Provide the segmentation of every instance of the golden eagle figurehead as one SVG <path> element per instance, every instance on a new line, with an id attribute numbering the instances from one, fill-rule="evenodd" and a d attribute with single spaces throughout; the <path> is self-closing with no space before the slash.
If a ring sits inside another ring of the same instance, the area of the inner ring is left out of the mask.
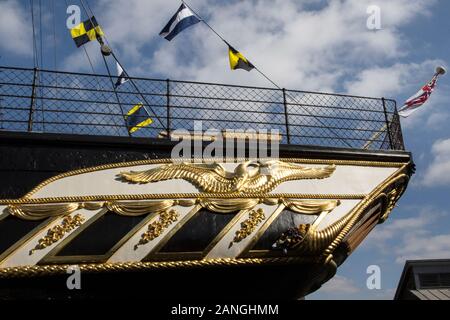
<path id="1" fill-rule="evenodd" d="M 321 179 L 329 177 L 335 170 L 335 166 L 331 165 L 323 167 L 306 167 L 296 164 L 276 160 L 267 162 L 255 161 L 247 161 L 236 166 L 233 172 L 226 171 L 222 165 L 217 163 L 175 163 L 169 164 L 143 171 L 120 172 L 119 178 L 128 182 L 142 184 L 174 179 L 183 179 L 195 185 L 200 191 L 208 193 L 267 193 L 271 191 L 280 184 L 287 181 L 306 179 Z"/>

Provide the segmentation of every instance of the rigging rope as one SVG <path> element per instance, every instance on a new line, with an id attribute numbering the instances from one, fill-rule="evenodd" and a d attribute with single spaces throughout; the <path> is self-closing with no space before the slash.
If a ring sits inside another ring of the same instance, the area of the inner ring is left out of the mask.
<path id="1" fill-rule="evenodd" d="M 40 49 L 40 68 L 43 69 L 43 40 L 42 21 L 42 5 L 41 0 L 39 0 L 38 4 L 39 6 L 39 31 Z"/>
<path id="2" fill-rule="evenodd" d="M 114 52 L 110 52 L 115 60 L 120 66 L 138 94 L 142 98 L 145 103 L 143 106 L 144 109 L 150 117 L 150 114 L 147 108 L 149 108 L 155 119 L 161 124 L 162 128 L 166 128 L 166 127 L 151 107 L 144 95 L 142 94 L 132 78 L 128 74 L 123 66 L 118 60 Z M 105 56 L 102 54 L 109 77 L 111 81 L 113 90 L 115 94 L 121 109 L 122 114 L 124 114 L 123 110 L 120 103 L 116 89 L 114 85 L 110 71 Z M 93 11 L 86 0 L 86 7 L 83 0 L 79 0 L 86 14 L 91 22 L 92 24 L 92 16 L 95 16 Z M 107 44 L 109 45 L 106 35 L 103 35 Z"/>
<path id="3" fill-rule="evenodd" d="M 51 1 L 52 5 L 52 9 L 53 15 L 52 14 L 53 30 L 53 39 L 54 57 L 54 66 L 55 72 L 57 69 L 57 58 L 56 39 L 56 18 L 55 5 L 54 0 Z"/>
<path id="4" fill-rule="evenodd" d="M 42 4 L 41 0 L 39 0 L 39 29 L 40 51 L 40 69 L 43 69 L 43 35 L 44 33 L 42 29 Z M 37 79 L 37 85 L 39 89 L 40 95 L 39 93 L 40 98 L 41 108 L 41 113 L 42 129 L 44 133 L 45 131 L 45 122 L 44 109 L 43 90 L 44 90 L 42 86 L 40 86 L 40 81 L 41 75 L 39 72 L 36 81 Z"/>
<path id="5" fill-rule="evenodd" d="M 89 55 L 88 52 L 84 46 L 83 47 L 85 54 L 86 57 L 91 68 L 92 73 L 95 75 L 96 73 L 91 60 Z M 67 7 L 69 6 L 68 2 L 69 1 L 65 0 L 65 3 Z M 97 86 L 99 87 L 98 79 L 96 77 L 97 81 Z"/>
<path id="6" fill-rule="evenodd" d="M 151 112 L 157 121 L 161 124 L 162 128 L 166 128 L 167 129 L 166 127 L 161 120 L 150 106 L 150 105 L 145 97 L 140 91 L 138 87 L 134 81 L 128 74 L 123 66 L 119 61 L 114 52 L 112 50 L 111 54 L 115 60 L 120 66 L 123 70 L 126 76 L 135 89 L 138 95 L 140 95 L 143 100 L 146 104 L 142 106 L 148 114 L 149 116 L 150 114 L 147 109 L 148 107 L 151 111 Z M 86 7 L 83 0 L 79 1 L 92 24 L 91 16 L 95 16 L 93 11 L 89 5 L 88 1 L 86 0 Z M 107 65 L 106 60 L 103 54 L 102 55 L 105 60 L 109 75 L 111 78 L 111 74 L 109 73 L 109 69 Z M 103 35 L 108 46 L 109 46 L 109 43 L 107 38 L 106 35 Z M 116 95 L 117 95 L 117 93 L 113 82 L 113 89 Z M 89 14 L 89 10 L 90 12 L 92 14 Z M 112 77 L 111 80 L 112 82 Z"/>
<path id="7" fill-rule="evenodd" d="M 124 119 L 125 125 L 128 135 L 129 136 L 131 137 L 131 133 L 129 131 L 127 127 L 127 123 L 125 118 L 125 114 L 123 108 L 116 90 L 115 89 L 115 85 L 113 79 L 111 75 L 110 70 L 105 57 L 106 56 L 102 55 L 105 66 L 107 70 L 110 81 L 113 88 L 114 93 L 117 101 L 121 110 L 122 115 Z"/>
<path id="8" fill-rule="evenodd" d="M 284 90 L 284 91 L 286 95 L 305 110 L 309 115 L 313 116 L 315 120 L 319 122 L 319 124 L 323 126 L 327 129 L 340 140 L 346 144 L 347 146 L 351 147 L 351 145 L 341 137 L 332 129 L 327 127 L 320 119 L 316 117 L 294 98 L 294 97 Z M 187 4 L 185 0 L 182 0 L 182 3 L 184 3 L 202 22 L 217 36 L 229 47 L 229 43 L 216 31 L 191 7 Z M 279 85 L 272 80 L 264 73 L 258 68 L 254 65 L 254 69 L 279 90 L 283 90 Z"/>
<path id="9" fill-rule="evenodd" d="M 32 0 L 30 0 L 31 17 L 32 21 L 32 25 L 33 43 L 33 62 L 34 68 L 37 68 L 38 66 L 37 53 L 36 34 L 35 30 L 34 11 L 34 1 Z"/>
<path id="10" fill-rule="evenodd" d="M 34 14 L 34 1 L 30 0 L 31 17 L 32 21 L 33 43 L 33 62 L 34 66 L 33 77 L 33 82 L 31 98 L 30 109 L 28 123 L 28 131 L 32 131 L 33 129 L 32 125 L 33 123 L 33 117 L 35 106 L 36 85 L 35 85 L 39 76 L 38 70 L 39 66 L 39 61 L 37 45 L 36 36 L 36 30 Z"/>

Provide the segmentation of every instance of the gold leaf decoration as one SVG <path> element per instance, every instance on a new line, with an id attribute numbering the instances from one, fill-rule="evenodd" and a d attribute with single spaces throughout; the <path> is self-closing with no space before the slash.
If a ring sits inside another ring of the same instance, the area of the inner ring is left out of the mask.
<path id="1" fill-rule="evenodd" d="M 120 215 L 127 216 L 138 216 L 146 214 L 155 212 L 159 212 L 167 210 L 173 206 L 177 202 L 174 200 L 164 200 L 160 201 L 144 201 L 136 202 L 138 201 L 128 202 L 108 202 L 106 206 L 107 206 L 108 210 L 112 211 Z"/>
<path id="2" fill-rule="evenodd" d="M 281 161 L 246 161 L 236 166 L 234 172 L 226 171 L 222 165 L 217 163 L 208 164 L 178 163 L 167 164 L 159 167 L 143 171 L 120 172 L 119 177 L 123 180 L 132 183 L 137 183 L 142 184 L 167 180 L 178 179 L 186 180 L 194 185 L 203 192 L 210 193 L 267 193 L 271 191 L 281 183 L 294 180 L 309 179 L 321 179 L 330 177 L 336 168 L 334 164 L 324 167 L 307 167 Z"/>
<path id="3" fill-rule="evenodd" d="M 246 220 L 241 223 L 241 227 L 240 229 L 236 231 L 235 236 L 232 243 L 230 243 L 230 247 L 234 241 L 236 243 L 243 240 L 250 235 L 261 222 L 265 220 L 265 215 L 263 209 L 259 208 L 260 209 L 250 211 L 249 216 Z"/>
<path id="4" fill-rule="evenodd" d="M 236 211 L 245 210 L 251 209 L 259 203 L 260 203 L 260 199 L 248 198 L 250 199 L 204 199 L 200 200 L 200 205 L 205 208 L 213 212 L 222 213 L 231 213 Z"/>
<path id="5" fill-rule="evenodd" d="M 22 219 L 35 221 L 36 220 L 40 220 L 45 218 L 58 216 L 67 215 L 81 208 L 79 203 L 64 203 L 62 204 L 45 204 L 35 205 L 31 204 L 11 205 L 8 206 L 8 209 L 11 214 Z"/>
<path id="6" fill-rule="evenodd" d="M 60 224 L 55 226 L 48 230 L 46 235 L 42 238 L 38 240 L 38 244 L 36 245 L 34 249 L 30 250 L 29 255 L 32 255 L 36 250 L 40 250 L 44 249 L 53 244 L 57 242 L 63 238 L 65 234 L 73 230 L 81 225 L 85 219 L 82 215 L 76 213 L 73 217 L 69 215 L 62 220 Z"/>
<path id="7" fill-rule="evenodd" d="M 171 209 L 173 210 L 169 210 L 162 212 L 159 216 L 159 220 L 151 223 L 148 227 L 147 231 L 141 235 L 141 238 L 138 243 L 133 247 L 135 251 L 140 245 L 144 245 L 160 236 L 163 232 L 166 229 L 174 222 L 178 221 L 179 215 L 178 211 Z"/>
<path id="8" fill-rule="evenodd" d="M 282 234 L 273 245 L 273 248 L 277 248 L 285 250 L 294 248 L 298 246 L 306 237 L 307 233 L 310 228 L 310 224 L 301 224 L 297 227 L 289 228 L 286 232 L 282 233 Z"/>
<path id="9" fill-rule="evenodd" d="M 294 212 L 309 215 L 315 215 L 319 214 L 324 211 L 331 211 L 335 208 L 340 205 L 340 201 L 338 200 L 312 201 L 314 200 L 295 200 L 287 199 L 283 200 L 283 204 L 290 210 Z"/>
<path id="10" fill-rule="evenodd" d="M 177 200 L 138 201 L 120 201 L 98 202 L 92 202 L 52 204 L 29 204 L 9 205 L 8 209 L 11 214 L 19 218 L 26 220 L 40 220 L 51 217 L 63 216 L 68 215 L 80 209 L 93 210 L 98 210 L 105 207 L 109 210 L 121 215 L 128 216 L 138 216 L 150 213 L 156 213 L 167 210 L 176 205 L 187 207 L 195 205 L 196 201 L 195 199 L 181 199 Z"/>

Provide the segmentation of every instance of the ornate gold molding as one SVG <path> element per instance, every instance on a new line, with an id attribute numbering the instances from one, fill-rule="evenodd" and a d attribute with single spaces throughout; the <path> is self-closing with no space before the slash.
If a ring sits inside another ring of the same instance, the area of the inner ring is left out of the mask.
<path id="1" fill-rule="evenodd" d="M 308 231 L 311 226 L 310 224 L 301 224 L 297 227 L 294 227 L 289 229 L 285 232 L 281 234 L 281 235 L 273 245 L 274 248 L 280 248 L 287 252 L 287 249 L 293 249 L 299 246 L 305 238 Z"/>
<path id="2" fill-rule="evenodd" d="M 234 241 L 229 244 L 231 246 L 233 242 L 237 243 L 243 240 L 250 235 L 261 222 L 265 220 L 265 215 L 263 209 L 259 208 L 260 209 L 250 211 L 247 219 L 242 222 L 241 224 L 241 228 L 240 229 L 236 231 L 235 236 L 233 240 Z"/>
<path id="3" fill-rule="evenodd" d="M 157 213 L 168 209 L 175 205 L 186 206 L 192 206 L 197 202 L 194 200 L 164 200 L 160 201 L 118 202 L 102 202 L 70 203 L 43 205 L 10 205 L 8 208 L 11 214 L 25 220 L 39 220 L 51 217 L 68 215 L 80 209 L 97 210 L 105 208 L 120 215 L 129 216 L 137 216 L 155 212 Z"/>
<path id="4" fill-rule="evenodd" d="M 149 224 L 147 231 L 142 234 L 140 239 L 138 243 L 133 247 L 135 251 L 140 245 L 144 245 L 160 236 L 164 231 L 166 229 L 173 223 L 177 222 L 179 217 L 179 213 L 175 210 L 167 210 L 159 214 L 159 219 Z"/>
<path id="5" fill-rule="evenodd" d="M 149 262 L 110 263 L 92 264 L 79 264 L 78 266 L 81 272 L 92 273 L 136 271 L 145 271 L 167 269 L 228 266 L 233 267 L 252 265 L 285 265 L 290 264 L 313 263 L 319 262 L 316 258 L 310 257 L 275 257 L 273 258 L 231 258 L 219 259 L 197 260 Z M 42 276 L 60 274 L 66 274 L 69 264 L 55 264 L 51 265 L 42 265 L 13 267 L 0 269 L 0 278 L 18 278 Z"/>
<path id="6" fill-rule="evenodd" d="M 77 214 L 72 217 L 71 215 L 64 217 L 60 224 L 53 227 L 48 230 L 45 236 L 38 240 L 38 244 L 31 250 L 30 249 L 29 255 L 32 255 L 35 251 L 44 249 L 60 240 L 69 232 L 80 226 L 84 222 L 85 218 L 81 215 Z"/>
<path id="7" fill-rule="evenodd" d="M 60 179 L 80 174 L 104 170 L 136 166 L 158 164 L 169 164 L 173 162 L 169 159 L 152 159 L 148 160 L 143 160 L 120 163 L 109 164 L 97 166 L 75 170 L 63 173 L 50 178 L 42 182 L 25 195 L 23 198 L 29 198 L 34 194 L 45 186 Z M 296 158 L 280 158 L 279 160 L 286 162 L 308 164 L 348 165 L 359 166 L 382 167 L 401 167 L 404 163 L 391 162 L 369 161 L 341 160 L 310 159 Z M 248 158 L 241 158 L 229 159 L 225 158 L 220 161 L 217 159 L 192 159 L 190 163 L 209 163 L 213 162 L 236 163 L 242 161 L 248 161 Z M 265 159 L 261 158 L 260 161 L 269 161 L 274 159 Z M 10 201 L 14 199 L 6 199 Z M 0 200 L 1 204 L 4 200 Z"/>
<path id="8" fill-rule="evenodd" d="M 195 200 L 164 200 L 162 201 L 150 201 L 118 202 L 106 202 L 106 208 L 111 211 L 124 216 L 138 216 L 150 213 L 155 213 L 163 212 L 167 210 L 176 205 L 187 207 L 195 205 Z"/>
<path id="9" fill-rule="evenodd" d="M 331 211 L 333 210 L 342 203 L 338 200 L 318 201 L 307 201 L 287 199 L 283 199 L 283 204 L 290 210 L 297 213 L 309 215 L 315 215 L 320 213 L 324 211 Z"/>
<path id="10" fill-rule="evenodd" d="M 258 204 L 264 200 L 258 198 L 240 199 L 212 199 L 203 199 L 199 200 L 199 204 L 203 207 L 213 212 L 224 213 L 231 213 L 237 211 L 245 210 L 254 208 Z"/>
<path id="11" fill-rule="evenodd" d="M 389 200 L 386 205 L 382 218 L 387 216 L 405 189 L 409 176 L 401 172 L 407 167 L 405 165 L 381 183 L 361 202 L 349 213 L 337 221 L 323 229 L 319 230 L 310 227 L 310 225 L 301 225 L 296 228 L 291 228 L 281 235 L 274 246 L 286 249 L 295 249 L 297 254 L 299 253 L 316 254 L 322 252 L 324 258 L 330 255 L 346 235 L 361 217 L 362 213 L 369 207 L 382 198 L 383 191 L 393 189 L 387 194 L 390 194 Z"/>
<path id="12" fill-rule="evenodd" d="M 94 210 L 105 208 L 120 215 L 129 216 L 138 216 L 150 213 L 156 213 L 165 211 L 177 205 L 186 207 L 193 206 L 197 204 L 213 212 L 222 213 L 230 213 L 243 210 L 252 209 L 259 203 L 263 203 L 269 205 L 273 205 L 284 201 L 291 210 L 298 213 L 309 214 L 315 214 L 326 209 L 331 210 L 339 204 L 339 200 L 326 200 L 322 201 L 285 199 L 281 197 L 276 199 L 266 198 L 262 194 L 254 198 L 206 198 L 171 200 L 147 201 L 117 201 L 95 202 L 68 203 L 43 205 L 31 204 L 19 204 L 9 205 L 8 208 L 11 214 L 25 220 L 38 220 L 50 217 L 61 216 L 67 215 L 81 209 Z"/>
<path id="13" fill-rule="evenodd" d="M 0 200 L 0 205 L 24 205 L 47 204 L 55 204 L 79 202 L 93 202 L 116 201 L 154 200 L 177 199 L 209 199 L 213 198 L 220 199 L 246 199 L 253 198 L 276 199 L 282 198 L 305 199 L 329 199 L 352 200 L 358 200 L 363 199 L 368 195 L 364 194 L 317 194 L 295 193 L 271 193 L 267 194 L 249 193 L 245 194 L 239 193 L 232 193 L 228 194 L 224 193 L 215 194 L 189 193 L 168 193 L 166 194 L 146 194 L 114 195 L 71 196 L 59 197 L 35 198 L 6 199 Z"/>
<path id="14" fill-rule="evenodd" d="M 402 194 L 406 189 L 406 186 L 409 180 L 409 175 L 405 173 L 406 169 L 409 164 L 407 164 L 395 172 L 387 179 L 378 185 L 369 195 L 352 210 L 345 218 L 347 222 L 343 228 L 338 233 L 334 239 L 323 252 L 323 257 L 325 258 L 330 255 L 341 242 L 348 233 L 357 222 L 360 218 L 363 212 L 377 201 L 379 195 L 383 193 L 387 190 L 394 188 L 398 188 L 397 185 L 399 185 L 401 189 L 396 199 L 399 199 Z M 328 229 L 329 230 L 325 230 L 329 232 L 332 230 Z"/>
<path id="15" fill-rule="evenodd" d="M 387 220 L 391 212 L 394 208 L 397 202 L 406 189 L 406 185 L 405 184 L 401 184 L 400 186 L 395 187 L 386 195 L 387 201 L 386 207 L 384 211 L 382 213 L 380 217 L 379 223 L 382 223 Z"/>
<path id="16" fill-rule="evenodd" d="M 120 172 L 119 177 L 128 182 L 143 184 L 175 179 L 182 179 L 191 183 L 204 192 L 209 193 L 268 193 L 283 182 L 306 179 L 321 179 L 330 177 L 335 170 L 335 165 L 330 165 L 326 167 L 317 168 L 313 167 L 306 167 L 281 161 L 273 161 L 264 162 L 260 161 L 246 161 L 236 166 L 234 172 L 229 172 L 219 163 L 204 164 L 178 163 L 167 164 L 159 167 L 141 171 Z"/>
<path id="17" fill-rule="evenodd" d="M 24 220 L 39 220 L 44 219 L 50 217 L 54 217 L 66 215 L 70 214 L 78 210 L 82 209 L 93 210 L 97 210 L 103 207 L 104 203 L 63 203 L 61 204 L 56 204 L 32 205 L 28 204 L 16 205 L 12 204 L 8 206 L 9 213 Z"/>

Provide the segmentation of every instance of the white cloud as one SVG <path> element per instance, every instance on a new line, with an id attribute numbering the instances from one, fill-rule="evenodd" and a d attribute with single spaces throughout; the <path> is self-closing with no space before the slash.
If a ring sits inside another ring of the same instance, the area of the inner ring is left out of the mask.
<path id="1" fill-rule="evenodd" d="M 401 264 L 408 260 L 415 259 L 448 258 L 450 255 L 450 233 L 437 233 L 432 230 L 435 225 L 440 221 L 446 221 L 448 214 L 438 209 L 431 207 L 426 207 L 421 209 L 413 208 L 407 211 L 413 212 L 418 210 L 419 214 L 408 218 L 387 220 L 384 224 L 377 227 L 369 235 L 361 247 L 369 250 L 378 249 L 382 254 L 389 255 L 393 255 L 396 262 Z"/>
<path id="2" fill-rule="evenodd" d="M 25 12 L 26 8 L 21 6 L 18 1 L 10 0 L 0 1 L 0 49 L 13 53 L 28 56 L 32 55 L 32 31 L 30 14 Z"/>
<path id="3" fill-rule="evenodd" d="M 446 234 L 430 235 L 422 236 L 414 234 L 410 234 L 407 238 L 406 236 L 405 246 L 401 250 L 397 250 L 398 254 L 395 262 L 403 264 L 406 260 L 425 259 L 441 259 L 450 257 L 450 234 Z"/>
<path id="4" fill-rule="evenodd" d="M 443 62 L 439 60 L 427 60 L 421 63 L 399 63 L 385 67 L 377 67 L 365 69 L 356 76 L 355 79 L 346 83 L 346 87 L 348 92 L 359 95 L 385 96 L 386 97 L 401 94 L 399 93 L 408 92 L 412 95 L 432 77 L 435 67 Z M 415 75 L 414 79 L 410 78 L 411 73 Z"/>
<path id="5" fill-rule="evenodd" d="M 423 175 L 422 183 L 426 186 L 446 186 L 450 185 L 450 138 L 445 140 L 439 140 L 434 143 L 431 149 L 433 159 Z"/>
<path id="6" fill-rule="evenodd" d="M 369 31 L 366 27 L 367 14 L 365 9 L 373 2 L 367 0 L 320 1 L 268 0 L 223 2 L 202 0 L 191 0 L 191 4 L 218 31 L 256 65 L 282 86 L 307 90 L 340 91 L 343 79 L 357 75 L 363 70 L 406 55 L 405 41 L 398 29 L 417 18 L 428 14 L 428 10 L 435 1 L 419 0 L 377 1 L 381 9 L 383 30 L 377 32 Z M 152 1 L 126 0 L 107 1 L 101 0 L 95 10 L 110 40 L 130 66 L 130 74 L 144 76 L 154 72 L 164 77 L 220 82 L 270 86 L 268 82 L 255 72 L 229 71 L 226 47 L 206 26 L 199 24 L 180 35 L 169 43 L 157 35 L 160 30 L 179 5 L 179 1 L 156 0 Z"/>
<path id="7" fill-rule="evenodd" d="M 440 131 L 447 126 L 446 119 L 450 119 L 450 111 L 447 104 L 450 98 L 450 90 L 448 90 L 448 86 L 442 85 L 439 81 L 433 93 L 426 103 L 412 115 L 407 118 L 402 118 L 402 127 L 406 133 L 409 129 L 429 131 Z M 412 95 L 427 81 L 425 76 L 420 79 L 421 83 L 417 82 L 417 85 L 411 86 L 409 90 L 405 90 L 404 92 L 409 92 L 408 95 Z M 435 67 L 438 64 L 442 64 L 441 61 L 436 61 Z M 429 74 L 432 69 L 427 69 Z M 428 78 L 432 77 L 428 74 Z M 399 101 L 400 105 L 403 101 Z"/>
<path id="8" fill-rule="evenodd" d="M 92 68 L 94 68 L 95 73 L 103 73 L 99 71 L 104 69 L 104 63 L 99 49 L 98 44 L 90 42 L 84 45 L 84 48 L 81 48 L 69 56 L 64 59 L 61 65 L 61 69 L 64 71 L 74 71 L 92 73 Z M 115 64 L 114 67 L 111 71 L 114 75 L 116 73 Z"/>
<path id="9" fill-rule="evenodd" d="M 367 243 L 378 246 L 382 247 L 386 247 L 386 241 L 390 240 L 402 234 L 406 230 L 413 230 L 416 232 L 423 233 L 423 228 L 434 220 L 434 216 L 427 215 L 428 212 L 423 212 L 418 216 L 401 219 L 396 219 L 385 223 L 374 230 L 367 239 Z"/>
<path id="10" fill-rule="evenodd" d="M 426 83 L 430 80 L 437 65 L 445 65 L 445 61 L 435 59 L 433 60 L 426 60 L 420 63 L 397 63 L 389 66 L 368 68 L 357 74 L 355 78 L 348 80 L 345 84 L 346 91 L 352 94 L 379 97 L 397 97 L 397 108 L 399 109 L 407 98 L 414 94 Z M 450 119 L 450 111 L 447 106 L 447 102 L 450 98 L 449 90 L 446 86 L 438 82 L 436 89 L 427 102 L 411 116 L 407 118 L 401 118 L 401 124 L 404 132 L 408 132 L 408 129 L 432 131 L 440 130 L 448 123 L 447 120 Z M 413 79 L 410 75 L 414 75 Z"/>
<path id="11" fill-rule="evenodd" d="M 331 279 L 327 282 L 319 289 L 321 293 L 329 294 L 330 293 L 338 296 L 344 294 L 353 294 L 359 292 L 360 290 L 354 283 L 351 279 L 344 277 L 345 276 L 336 275 Z"/>

